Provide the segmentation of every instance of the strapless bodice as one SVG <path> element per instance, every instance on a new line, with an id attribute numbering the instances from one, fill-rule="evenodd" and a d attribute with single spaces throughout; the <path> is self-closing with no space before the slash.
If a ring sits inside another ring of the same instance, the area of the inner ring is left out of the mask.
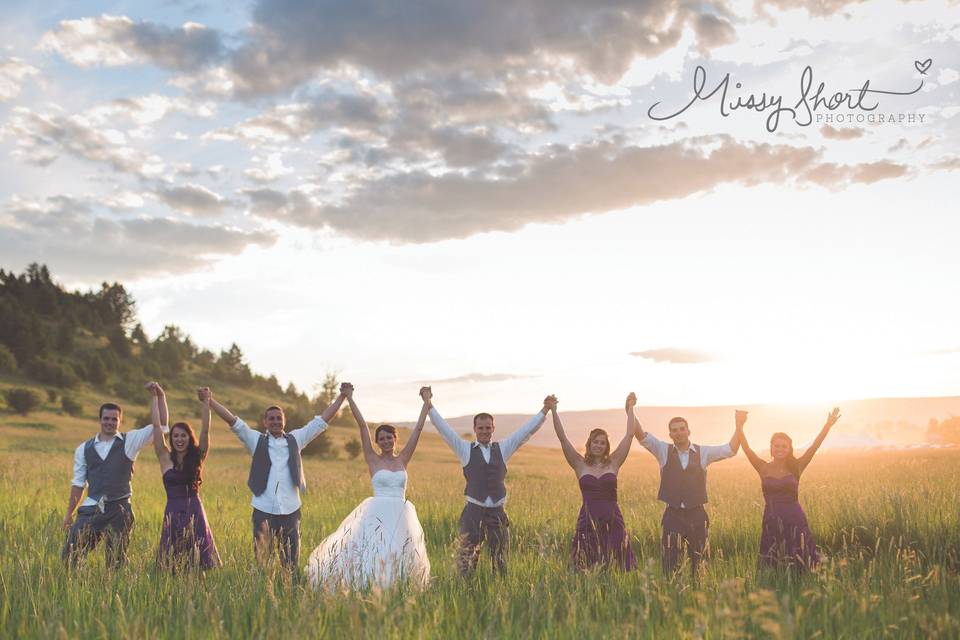
<path id="1" fill-rule="evenodd" d="M 792 473 L 786 476 L 777 478 L 767 476 L 763 477 L 761 482 L 763 495 L 767 504 L 789 504 L 798 502 L 798 479 Z"/>
<path id="2" fill-rule="evenodd" d="M 407 479 L 407 474 L 405 470 L 396 470 L 396 471 L 381 469 L 374 473 L 371 479 L 374 497 L 380 497 L 404 499 Z"/>

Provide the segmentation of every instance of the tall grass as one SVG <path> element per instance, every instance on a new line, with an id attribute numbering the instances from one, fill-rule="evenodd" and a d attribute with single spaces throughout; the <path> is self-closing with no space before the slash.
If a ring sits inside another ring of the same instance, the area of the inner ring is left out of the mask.
<path id="1" fill-rule="evenodd" d="M 78 571 L 68 572 L 58 558 L 63 540 L 61 523 L 69 489 L 72 449 L 88 434 L 7 426 L 0 428 L 0 631 L 3 638 L 222 638 L 339 637 L 402 638 L 739 638 L 960 638 L 960 518 L 958 512 L 960 451 L 822 453 L 802 478 L 801 499 L 826 560 L 817 572 L 803 575 L 756 572 L 762 504 L 758 478 L 742 459 L 717 463 L 709 472 L 712 561 L 698 584 L 686 572 L 669 581 L 661 576 L 659 563 L 660 505 L 656 502 L 657 468 L 646 452 L 634 453 L 620 475 L 620 500 L 641 568 L 633 573 L 574 572 L 569 569 L 570 540 L 580 500 L 575 478 L 558 451 L 525 449 L 510 462 L 508 511 L 513 523 L 508 575 L 493 575 L 486 555 L 476 576 L 464 581 L 455 574 L 453 543 L 462 502 L 462 475 L 453 457 L 436 439 L 426 438 L 411 468 L 408 498 L 415 503 L 426 534 L 434 578 L 426 592 L 396 591 L 321 595 L 276 567 L 262 568 L 253 563 L 248 492 L 245 483 L 249 460 L 230 435 L 218 430 L 205 474 L 203 498 L 225 567 L 205 574 L 172 575 L 153 566 L 164 503 L 159 471 L 149 448 L 139 458 L 134 481 L 136 522 L 126 567 L 116 573 L 105 568 L 101 546 Z M 309 489 L 303 506 L 303 559 L 371 490 L 362 462 L 306 460 Z"/>

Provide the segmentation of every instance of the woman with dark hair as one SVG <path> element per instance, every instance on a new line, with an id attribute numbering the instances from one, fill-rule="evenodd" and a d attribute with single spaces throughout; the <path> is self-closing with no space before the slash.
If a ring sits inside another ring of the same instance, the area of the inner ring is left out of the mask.
<path id="1" fill-rule="evenodd" d="M 187 422 L 177 422 L 169 428 L 170 449 L 166 444 L 163 433 L 169 415 L 164 391 L 157 382 L 151 382 L 145 386 L 153 394 L 151 411 L 153 422 L 158 428 L 153 429 L 154 447 L 160 464 L 163 482 L 167 496 L 158 554 L 158 562 L 165 567 L 198 566 L 203 569 L 218 567 L 221 563 L 199 494 L 199 489 L 202 482 L 202 468 L 209 446 L 210 407 L 208 402 L 204 403 L 201 432 L 199 440 Z"/>
<path id="2" fill-rule="evenodd" d="M 833 408 L 818 436 L 799 459 L 794 454 L 792 440 L 784 433 L 779 432 L 772 435 L 770 448 L 772 460 L 764 461 L 751 449 L 743 432 L 743 424 L 746 420 L 746 412 L 742 412 L 742 419 L 737 420 L 740 442 L 747 457 L 761 478 L 761 486 L 765 502 L 760 543 L 759 562 L 761 566 L 806 568 L 812 568 L 820 561 L 815 542 L 804 512 L 798 501 L 799 479 L 830 430 L 840 417 L 839 408 Z"/>
<path id="3" fill-rule="evenodd" d="M 612 454 L 608 434 L 602 429 L 593 429 L 587 438 L 584 455 L 578 453 L 565 434 L 555 403 L 550 408 L 554 427 L 567 462 L 576 473 L 583 500 L 572 542 L 572 557 L 574 566 L 581 569 L 597 566 L 611 566 L 626 570 L 636 569 L 636 562 L 617 500 L 617 473 L 629 452 L 635 432 L 635 422 L 629 409 L 637 400 L 632 392 L 627 400 L 629 414 L 626 434 Z"/>
<path id="4" fill-rule="evenodd" d="M 353 398 L 353 386 L 346 382 L 341 389 L 359 426 L 362 448 L 373 488 L 373 496 L 365 499 L 345 518 L 336 531 L 323 540 L 310 555 L 306 569 L 313 587 L 331 589 L 345 588 L 362 590 L 372 587 L 387 588 L 402 580 L 413 586 L 422 587 L 429 583 L 430 567 L 423 531 L 413 504 L 405 499 L 407 480 L 406 468 L 416 448 L 430 408 L 429 396 L 422 391 L 423 405 L 418 421 L 405 447 L 397 453 L 397 429 L 391 425 L 379 425 L 374 436 L 379 452 L 374 450 L 368 428 Z"/>

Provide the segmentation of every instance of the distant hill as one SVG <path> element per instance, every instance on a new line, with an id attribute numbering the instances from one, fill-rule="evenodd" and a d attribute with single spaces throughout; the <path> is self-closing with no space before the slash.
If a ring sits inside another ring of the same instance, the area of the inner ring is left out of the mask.
<path id="1" fill-rule="evenodd" d="M 767 449 L 771 433 L 782 431 L 791 436 L 796 447 L 802 449 L 815 437 L 833 405 L 841 407 L 841 420 L 833 429 L 824 446 L 828 448 L 855 448 L 904 447 L 946 443 L 936 436 L 939 426 L 947 426 L 951 435 L 960 435 L 960 397 L 935 397 L 931 398 L 889 398 L 840 401 L 814 406 L 794 406 L 778 404 L 765 404 L 738 406 L 682 407 L 638 407 L 637 413 L 645 430 L 664 440 L 668 439 L 667 424 L 672 416 L 684 416 L 691 427 L 693 441 L 708 444 L 725 442 L 731 437 L 734 427 L 734 410 L 744 409 L 750 412 L 745 432 L 756 450 Z M 590 430 L 599 427 L 607 430 L 614 442 L 623 435 L 626 425 L 624 409 L 616 409 L 560 412 L 567 436 L 578 448 L 582 447 Z M 531 416 L 515 414 L 496 415 L 497 435 L 501 437 L 512 433 Z M 540 446 L 559 447 L 550 418 L 529 442 Z M 444 417 L 458 432 L 464 434 L 472 432 L 472 416 Z"/>

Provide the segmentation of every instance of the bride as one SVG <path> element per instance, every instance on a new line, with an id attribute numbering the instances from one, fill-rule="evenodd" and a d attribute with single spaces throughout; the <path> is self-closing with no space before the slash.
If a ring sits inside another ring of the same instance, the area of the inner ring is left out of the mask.
<path id="1" fill-rule="evenodd" d="M 429 582 L 430 568 L 423 533 L 415 508 L 405 497 L 407 478 L 406 468 L 415 450 L 430 407 L 426 397 L 419 418 L 407 444 L 399 454 L 395 453 L 397 444 L 396 429 L 390 425 L 382 425 L 376 429 L 375 439 L 381 453 L 374 452 L 367 426 L 353 398 L 353 386 L 345 383 L 343 390 L 359 428 L 364 455 L 371 477 L 374 495 L 364 500 L 345 518 L 336 531 L 326 538 L 310 555 L 307 567 L 308 578 L 314 587 L 332 589 L 342 588 L 361 589 L 373 586 L 384 588 L 403 580 L 415 586 L 424 586 Z"/>

